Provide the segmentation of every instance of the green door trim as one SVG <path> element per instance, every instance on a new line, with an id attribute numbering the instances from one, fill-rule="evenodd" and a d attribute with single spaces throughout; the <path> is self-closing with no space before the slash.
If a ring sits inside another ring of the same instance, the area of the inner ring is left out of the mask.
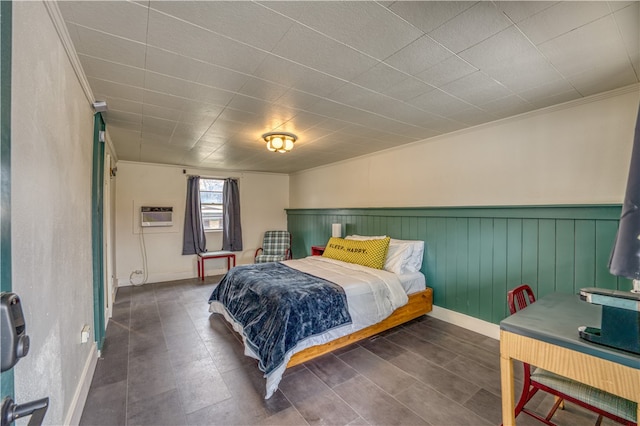
<path id="1" fill-rule="evenodd" d="M 101 350 L 104 342 L 105 332 L 104 305 L 104 286 L 103 241 L 103 215 L 104 155 L 105 151 L 104 138 L 99 137 L 105 129 L 105 124 L 103 119 L 101 113 L 96 113 L 94 118 L 92 185 L 92 252 L 93 274 L 94 324 L 94 335 L 98 350 Z"/>
<path id="2" fill-rule="evenodd" d="M 0 291 L 9 293 L 12 289 L 11 233 L 11 74 L 12 52 L 12 1 L 0 1 L 0 126 L 0 201 L 1 205 L 0 222 Z M 2 399 L 14 395 L 14 378 L 13 369 L 0 375 L 0 384 Z"/>

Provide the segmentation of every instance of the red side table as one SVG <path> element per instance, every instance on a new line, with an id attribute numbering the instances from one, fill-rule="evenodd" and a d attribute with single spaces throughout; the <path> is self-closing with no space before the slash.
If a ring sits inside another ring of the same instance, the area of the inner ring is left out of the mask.
<path id="1" fill-rule="evenodd" d="M 314 256 L 322 256 L 325 250 L 326 246 L 320 246 L 315 245 L 311 246 L 311 255 Z"/>

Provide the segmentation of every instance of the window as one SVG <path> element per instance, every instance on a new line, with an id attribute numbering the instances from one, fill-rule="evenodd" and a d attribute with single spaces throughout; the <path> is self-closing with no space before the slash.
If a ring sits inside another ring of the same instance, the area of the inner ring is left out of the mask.
<path id="1" fill-rule="evenodd" d="M 203 225 L 205 230 L 222 230 L 223 196 L 223 190 L 224 180 L 218 179 L 210 179 L 200 178 L 200 195 L 201 209 Z"/>

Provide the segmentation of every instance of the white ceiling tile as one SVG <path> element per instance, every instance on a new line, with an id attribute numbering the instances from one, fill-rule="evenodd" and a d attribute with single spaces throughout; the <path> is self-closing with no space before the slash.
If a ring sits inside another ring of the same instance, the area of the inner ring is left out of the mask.
<path id="1" fill-rule="evenodd" d="M 147 72 L 145 78 L 145 89 L 153 91 L 165 93 L 186 98 L 191 100 L 195 100 L 205 102 L 216 105 L 225 106 L 233 97 L 235 93 L 232 92 L 206 86 L 188 81 L 175 78 L 152 72 Z"/>
<path id="2" fill-rule="evenodd" d="M 626 49 L 621 40 L 621 36 L 616 23 L 611 15 L 603 18 L 539 45 L 540 50 L 561 73 L 565 76 L 581 73 L 586 69 L 595 68 L 606 62 L 617 63 L 630 62 Z"/>
<path id="3" fill-rule="evenodd" d="M 195 82 L 212 87 L 233 91 L 239 90 L 247 81 L 251 77 L 247 74 L 238 72 L 219 66 L 204 63 L 199 65 L 199 74 L 195 81 Z"/>
<path id="4" fill-rule="evenodd" d="M 410 77 L 405 73 L 401 72 L 388 65 L 383 62 L 381 62 L 353 79 L 352 82 L 359 85 L 378 92 L 383 92 L 388 88 L 405 80 Z"/>
<path id="5" fill-rule="evenodd" d="M 558 80 L 563 77 L 558 72 L 539 51 L 535 46 L 530 43 L 516 28 L 510 27 L 505 30 L 460 53 L 460 57 L 479 69 L 484 73 L 503 84 L 512 90 L 518 91 L 537 86 L 548 81 Z"/>
<path id="6" fill-rule="evenodd" d="M 131 161 L 141 161 L 140 152 L 140 133 L 114 127 L 108 127 L 107 131 L 113 143 L 119 158 L 125 157 L 131 159 Z"/>
<path id="7" fill-rule="evenodd" d="M 428 33 L 433 38 L 455 53 L 460 52 L 507 28 L 512 23 L 495 6 L 492 2 L 478 2 L 475 5 L 461 13 L 443 25 Z"/>
<path id="8" fill-rule="evenodd" d="M 170 136 L 173 132 L 177 124 L 177 121 L 167 120 L 146 116 L 143 116 L 142 127 L 142 134 L 149 134 L 166 135 Z"/>
<path id="9" fill-rule="evenodd" d="M 627 51 L 637 75 L 640 75 L 640 2 L 632 2 L 630 5 L 623 9 L 619 10 L 614 14 L 614 18 L 619 28 L 626 47 Z"/>
<path id="10" fill-rule="evenodd" d="M 345 81 L 331 76 L 302 65 L 274 55 L 269 55 L 260 65 L 253 74 L 255 76 L 271 82 L 277 83 L 287 87 L 296 87 L 298 90 L 321 96 L 327 95 L 337 88 L 345 84 Z"/>
<path id="11" fill-rule="evenodd" d="M 126 121 L 120 121 L 112 119 L 108 119 L 105 117 L 106 126 L 110 129 L 117 129 L 137 134 L 139 139 L 141 133 L 142 125 L 141 123 L 132 122 Z"/>
<path id="12" fill-rule="evenodd" d="M 550 94 L 544 97 L 538 97 L 530 102 L 538 108 L 542 108 L 560 104 L 578 99 L 582 97 L 582 96 L 577 90 L 573 89 L 562 92 L 558 92 Z"/>
<path id="13" fill-rule="evenodd" d="M 478 71 L 478 69 L 469 64 L 458 56 L 453 56 L 420 73 L 416 77 L 434 87 L 439 87 L 463 77 Z"/>
<path id="14" fill-rule="evenodd" d="M 410 77 L 381 91 L 383 93 L 391 97 L 402 101 L 406 101 L 415 97 L 420 96 L 435 89 L 434 87 L 414 77 Z"/>
<path id="15" fill-rule="evenodd" d="M 148 12 L 147 8 L 135 3 L 127 2 L 99 1 L 94 1 L 90 3 L 85 1 L 59 1 L 58 5 L 65 21 L 72 23 L 81 23 L 81 25 L 93 28 L 99 31 L 140 42 L 146 42 L 146 26 L 140 23 L 146 23 Z"/>
<path id="16" fill-rule="evenodd" d="M 460 110 L 466 109 L 470 107 L 469 103 L 463 101 L 446 93 L 441 90 L 435 90 L 423 95 L 412 99 L 407 102 L 421 109 L 443 117 Z"/>
<path id="17" fill-rule="evenodd" d="M 113 118 L 109 118 L 107 113 L 104 117 L 108 128 L 113 129 L 117 128 L 118 129 L 126 130 L 132 132 L 136 132 L 139 137 L 142 130 L 142 121 L 137 122 L 133 121 L 120 121 Z"/>
<path id="18" fill-rule="evenodd" d="M 130 86 L 95 78 L 88 77 L 88 80 L 95 95 L 96 94 L 102 94 L 109 97 L 114 97 L 136 102 L 143 102 L 143 90 L 138 87 Z"/>
<path id="19" fill-rule="evenodd" d="M 389 98 L 378 93 L 354 84 L 346 84 L 335 91 L 330 95 L 327 98 L 337 102 L 357 108 L 368 110 L 368 107 L 372 104 L 388 102 Z"/>
<path id="20" fill-rule="evenodd" d="M 473 66 L 481 70 L 504 63 L 514 57 L 525 57 L 540 56 L 535 46 L 514 27 L 512 26 L 502 31 L 459 53 L 459 56 Z"/>
<path id="21" fill-rule="evenodd" d="M 203 62 L 171 52 L 153 47 L 147 48 L 146 63 L 146 70 L 182 79 L 195 81 L 199 76 L 202 69 L 205 65 Z"/>
<path id="22" fill-rule="evenodd" d="M 78 38 L 78 43 L 74 44 L 78 54 L 97 55 L 102 59 L 110 61 L 140 68 L 144 68 L 145 60 L 146 48 L 144 44 L 104 33 L 87 28 L 70 24 L 74 28 Z"/>
<path id="23" fill-rule="evenodd" d="M 163 119 L 167 120 L 178 121 L 182 114 L 181 110 L 177 109 L 167 108 L 147 103 L 145 103 L 142 109 L 145 116 Z"/>
<path id="24" fill-rule="evenodd" d="M 105 114 L 105 121 L 109 121 L 128 122 L 136 124 L 142 124 L 142 114 L 138 114 L 109 109 Z"/>
<path id="25" fill-rule="evenodd" d="M 460 129 L 466 127 L 463 123 L 454 120 L 449 118 L 441 117 L 435 117 L 435 118 L 426 120 L 421 126 L 429 129 L 436 133 L 432 135 L 424 136 L 425 138 L 441 134 L 452 132 Z"/>
<path id="26" fill-rule="evenodd" d="M 452 56 L 454 54 L 435 41 L 430 37 L 425 35 L 400 50 L 396 53 L 386 58 L 384 62 L 395 68 L 412 75 L 416 75 L 422 71 L 443 61 Z"/>
<path id="27" fill-rule="evenodd" d="M 152 3 L 152 8 L 205 28 L 229 38 L 269 51 L 275 46 L 293 23 L 291 19 L 282 16 L 256 3 L 244 1 L 228 2 L 197 1 L 193 2 L 175 1 L 159 1 Z"/>
<path id="28" fill-rule="evenodd" d="M 511 93 L 507 88 L 499 84 L 481 72 L 476 72 L 441 87 L 441 89 L 448 93 L 472 104 L 478 105 L 483 104 L 495 99 L 510 95 Z"/>
<path id="29" fill-rule="evenodd" d="M 162 147 L 155 145 L 151 145 L 143 143 L 140 148 L 142 158 L 147 158 L 149 162 L 165 164 L 182 164 L 185 155 L 187 151 L 185 149 L 173 147 Z"/>
<path id="30" fill-rule="evenodd" d="M 117 0 L 107 3 L 85 2 L 71 23 L 75 11 L 61 4 L 70 35 L 96 98 L 109 102 L 105 119 L 119 159 L 241 170 L 254 170 L 287 173 L 394 147 L 523 112 L 581 98 L 586 95 L 637 83 L 640 65 L 639 2 L 409 2 L 197 2 L 151 3 L 154 9 L 149 12 L 135 4 Z M 278 156 L 266 151 L 259 135 L 274 128 L 292 132 L 300 136 L 293 153 Z M 144 12 L 113 19 L 129 7 Z M 525 38 L 512 23 L 531 32 L 533 38 Z M 439 37 L 436 43 L 423 36 L 425 31 Z M 532 39 L 549 40 L 534 47 Z M 389 57 L 390 65 L 376 59 Z M 457 49 L 460 56 L 450 54 Z"/>
<path id="31" fill-rule="evenodd" d="M 587 69 L 582 72 L 567 77 L 567 79 L 583 96 L 587 96 L 615 89 L 615 88 L 637 83 L 637 77 L 632 67 L 628 64 L 620 64 L 604 63 L 595 68 Z M 603 79 L 603 76 L 608 76 L 608 79 Z"/>
<path id="32" fill-rule="evenodd" d="M 451 1 L 396 1 L 389 8 L 394 12 L 418 28 L 427 33 L 439 27 L 474 5 L 477 2 Z"/>
<path id="33" fill-rule="evenodd" d="M 500 98 L 478 106 L 483 110 L 491 114 L 502 117 L 524 113 L 536 109 L 533 105 L 517 95 L 510 95 L 503 98 Z"/>
<path id="34" fill-rule="evenodd" d="M 553 1 L 497 1 L 495 3 L 499 10 L 503 11 L 515 24 L 550 7 L 558 2 Z"/>
<path id="35" fill-rule="evenodd" d="M 227 103 L 227 107 L 248 112 L 255 114 L 263 114 L 269 107 L 271 103 L 259 99 L 239 94 L 237 94 Z"/>
<path id="36" fill-rule="evenodd" d="M 188 100 L 184 98 L 176 96 L 150 90 L 143 90 L 144 101 L 145 105 L 161 106 L 164 108 L 179 110 L 182 110 L 185 106 Z"/>
<path id="37" fill-rule="evenodd" d="M 528 38 L 537 45 L 567 33 L 609 14 L 610 10 L 606 2 L 596 1 L 583 1 L 577 2 L 565 1 L 556 3 L 556 4 L 520 22 L 518 26 Z"/>
<path id="38" fill-rule="evenodd" d="M 236 71 L 252 73 L 264 57 L 265 52 L 236 41 L 226 38 L 205 29 L 151 10 L 149 18 L 148 45 L 160 48 L 189 57 L 213 64 L 229 68 Z"/>
<path id="39" fill-rule="evenodd" d="M 86 76 L 132 86 L 142 87 L 144 83 L 144 71 L 143 69 L 112 62 L 89 56 L 83 55 L 78 55 Z"/>
<path id="40" fill-rule="evenodd" d="M 370 113 L 326 99 L 321 99 L 315 104 L 308 108 L 308 112 L 316 113 L 320 115 L 345 121 L 357 121 L 358 119 L 369 118 Z"/>
<path id="41" fill-rule="evenodd" d="M 422 32 L 384 7 L 375 2 L 356 3 L 352 2 L 335 2 L 328 8 L 324 2 L 309 2 L 304 12 L 297 17 L 298 21 L 330 37 L 378 59 L 384 59 L 421 36 Z M 384 38 L 379 37 L 380 33 L 384 33 Z"/>
<path id="42" fill-rule="evenodd" d="M 275 54 L 336 77 L 348 80 L 354 78 L 375 65 L 378 61 L 366 55 L 301 25 L 295 24 L 271 52 Z"/>
<path id="43" fill-rule="evenodd" d="M 225 108 L 220 115 L 219 118 L 225 120 L 234 121 L 240 123 L 250 123 L 257 118 L 257 115 L 246 111 L 238 110 L 230 108 Z"/>
<path id="44" fill-rule="evenodd" d="M 550 81 L 533 88 L 517 91 L 517 95 L 529 102 L 533 104 L 537 104 L 537 102 L 543 99 L 551 97 L 559 93 L 574 92 L 575 98 L 579 97 L 579 94 L 567 80 L 563 79 L 552 81 Z"/>
<path id="45" fill-rule="evenodd" d="M 613 11 L 617 11 L 617 10 L 625 8 L 630 5 L 634 3 L 637 3 L 637 1 L 627 1 L 615 0 L 613 1 L 608 1 L 607 3 L 611 9 Z"/>
<path id="46" fill-rule="evenodd" d="M 293 109 L 300 110 L 305 110 L 310 107 L 321 99 L 320 97 L 303 92 L 294 89 L 290 89 L 286 92 L 276 100 L 277 103 L 289 106 Z"/>
<path id="47" fill-rule="evenodd" d="M 253 77 L 248 77 L 243 85 L 238 90 L 239 93 L 259 99 L 271 102 L 276 100 L 290 89 L 286 86 L 270 82 Z"/>
<path id="48" fill-rule="evenodd" d="M 468 108 L 470 109 L 459 111 L 450 115 L 451 119 L 461 122 L 469 126 L 473 126 L 492 121 L 496 120 L 498 117 L 490 113 L 481 110 L 477 108 Z"/>
<path id="49" fill-rule="evenodd" d="M 207 130 L 207 126 L 195 126 L 189 123 L 178 123 L 175 128 L 171 138 L 171 144 L 178 144 L 191 147 L 198 141 Z"/>
<path id="50" fill-rule="evenodd" d="M 517 92 L 540 86 L 548 82 L 562 79 L 562 75 L 548 62 L 541 56 L 539 57 L 515 57 L 503 63 L 501 68 L 500 64 L 496 64 L 490 68 L 484 70 L 487 75 L 504 85 L 513 92 Z"/>
<path id="51" fill-rule="evenodd" d="M 423 127 L 428 127 L 424 124 L 435 117 L 433 115 L 404 102 L 393 100 L 389 100 L 388 102 L 377 104 L 374 107 L 370 108 L 371 111 L 389 118 L 405 123 Z"/>
<path id="52" fill-rule="evenodd" d="M 190 124 L 194 125 L 198 127 L 204 127 L 204 130 L 206 130 L 211 126 L 218 116 L 221 110 L 216 110 L 212 112 L 202 111 L 203 112 L 192 111 L 182 111 L 179 120 L 181 123 Z"/>
<path id="53" fill-rule="evenodd" d="M 96 100 L 102 100 L 106 101 L 109 110 L 116 110 L 124 112 L 139 114 L 143 113 L 143 103 L 128 100 L 114 97 L 105 96 L 104 98 Z"/>

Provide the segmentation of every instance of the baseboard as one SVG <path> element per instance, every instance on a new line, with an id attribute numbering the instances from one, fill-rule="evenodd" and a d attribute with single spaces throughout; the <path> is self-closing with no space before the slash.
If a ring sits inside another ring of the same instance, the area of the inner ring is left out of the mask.
<path id="1" fill-rule="evenodd" d="M 196 278 L 198 276 L 193 272 L 180 272 L 176 273 L 156 274 L 149 274 L 146 283 L 151 283 L 172 281 L 179 280 Z M 136 278 L 134 277 L 132 281 L 127 277 L 116 278 L 118 287 L 123 287 L 135 285 L 139 285 L 141 282 L 141 278 Z M 210 269 L 205 271 L 206 276 L 219 275 L 224 275 L 227 271 L 226 267 L 221 269 Z"/>
<path id="2" fill-rule="evenodd" d="M 64 424 L 67 425 L 78 425 L 80 422 L 83 410 L 86 402 L 93 376 L 97 364 L 98 354 L 96 343 L 93 342 L 90 352 L 81 375 L 80 380 L 73 397 Z"/>
<path id="3" fill-rule="evenodd" d="M 478 333 L 494 339 L 499 340 L 499 325 L 495 324 L 473 317 L 433 305 L 433 310 L 427 315 L 453 324 Z"/>

